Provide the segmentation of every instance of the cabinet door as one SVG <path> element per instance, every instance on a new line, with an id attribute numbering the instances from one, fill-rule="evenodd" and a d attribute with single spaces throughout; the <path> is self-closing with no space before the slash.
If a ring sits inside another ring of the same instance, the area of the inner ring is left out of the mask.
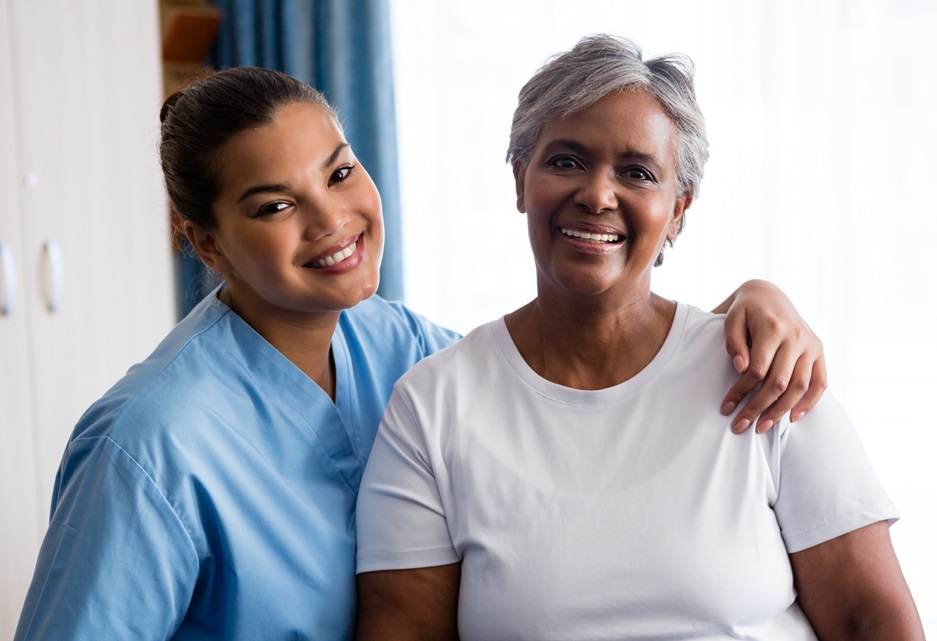
<path id="1" fill-rule="evenodd" d="M 17 171 L 14 150 L 16 144 L 12 98 L 11 62 L 8 55 L 0 55 L 0 195 L 0 285 L 0 523 L 0 638 L 11 639 L 34 564 L 38 546 L 38 513 L 34 488 L 35 468 L 30 400 L 30 371 L 27 358 L 27 323 L 24 302 L 23 259 L 18 192 L 20 176 Z M 6 0 L 0 0 L 0 43 L 10 43 L 9 7 Z"/>
<path id="2" fill-rule="evenodd" d="M 18 134 L 17 155 L 20 172 L 34 178 L 21 192 L 25 278 L 32 380 L 32 404 L 42 531 L 56 470 L 67 439 L 82 412 L 135 362 L 145 357 L 172 324 L 175 315 L 167 212 L 156 152 L 161 88 L 158 17 L 156 2 L 45 0 L 6 0 L 10 3 L 14 68 L 14 108 Z"/>

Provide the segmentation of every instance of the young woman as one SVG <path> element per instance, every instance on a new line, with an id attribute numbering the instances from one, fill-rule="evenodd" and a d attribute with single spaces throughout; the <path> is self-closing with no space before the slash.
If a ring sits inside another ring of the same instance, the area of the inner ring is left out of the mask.
<path id="1" fill-rule="evenodd" d="M 281 74 L 263 69 L 230 69 L 208 77 L 170 98 L 162 110 L 160 156 L 177 228 L 224 283 L 186 316 L 145 361 L 136 365 L 81 418 L 65 451 L 54 494 L 51 520 L 15 638 L 21 641 L 43 639 L 351 639 L 355 623 L 355 504 L 362 473 L 383 410 L 396 380 L 417 361 L 459 339 L 400 305 L 375 297 L 383 239 L 379 193 L 348 145 L 334 110 L 311 87 Z M 750 418 L 811 408 L 825 387 L 821 348 L 783 295 L 762 282 L 742 287 L 729 313 L 730 349 L 745 371 L 723 402 L 735 406 L 761 377 L 792 381 L 791 386 L 764 385 L 745 406 Z"/>

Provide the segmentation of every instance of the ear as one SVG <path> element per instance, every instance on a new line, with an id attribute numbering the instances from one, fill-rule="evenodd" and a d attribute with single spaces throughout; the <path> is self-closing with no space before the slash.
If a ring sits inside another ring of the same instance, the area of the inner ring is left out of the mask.
<path id="1" fill-rule="evenodd" d="M 526 207 L 524 183 L 525 180 L 527 167 L 519 162 L 515 162 L 513 168 L 513 172 L 515 180 L 515 186 L 517 199 L 516 202 L 516 207 L 520 213 L 526 213 Z"/>
<path id="2" fill-rule="evenodd" d="M 189 220 L 184 220 L 182 226 L 186 237 L 205 265 L 216 272 L 223 273 L 230 269 L 230 265 L 217 241 L 216 232 L 205 229 Z"/>
<path id="3" fill-rule="evenodd" d="M 686 211 L 691 205 L 693 201 L 693 196 L 686 194 L 676 200 L 673 215 L 667 236 L 667 240 L 672 244 L 682 228 L 684 215 Z"/>

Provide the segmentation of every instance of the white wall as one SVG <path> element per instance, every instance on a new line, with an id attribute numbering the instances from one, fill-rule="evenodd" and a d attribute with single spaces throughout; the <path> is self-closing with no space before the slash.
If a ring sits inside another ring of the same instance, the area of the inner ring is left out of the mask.
<path id="1" fill-rule="evenodd" d="M 931 192 L 937 170 L 937 123 L 932 113 L 937 94 L 937 4 L 920 0 L 745 1 L 741 0 L 581 1 L 570 3 L 542 0 L 395 0 L 393 6 L 408 304 L 433 319 L 463 331 L 521 305 L 534 296 L 534 275 L 523 218 L 515 211 L 511 173 L 503 161 L 517 90 L 549 55 L 569 48 L 585 33 L 604 31 L 634 38 L 649 56 L 679 50 L 696 61 L 698 95 L 708 123 L 712 154 L 700 198 L 690 211 L 686 230 L 655 277 L 655 291 L 709 309 L 746 278 L 765 277 L 783 286 L 825 342 L 833 390 L 854 417 L 875 466 L 902 514 L 891 535 L 931 637 L 937 634 L 937 488 L 927 454 L 937 443 L 929 400 L 937 382 L 937 272 L 930 247 L 937 236 L 937 206 Z"/>

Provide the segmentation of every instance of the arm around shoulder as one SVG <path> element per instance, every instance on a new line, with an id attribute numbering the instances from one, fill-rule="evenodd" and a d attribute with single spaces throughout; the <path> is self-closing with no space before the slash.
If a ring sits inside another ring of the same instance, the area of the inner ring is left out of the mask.
<path id="1" fill-rule="evenodd" d="M 756 423 L 758 432 L 764 432 L 789 412 L 794 422 L 816 405 L 827 386 L 827 376 L 822 344 L 784 293 L 769 281 L 753 280 L 744 283 L 725 301 L 714 309 L 714 313 L 726 313 L 726 349 L 740 377 L 722 400 L 723 413 L 729 414 L 737 408 L 749 392 L 756 390 L 744 404 L 733 422 L 733 429 L 739 433 Z"/>

